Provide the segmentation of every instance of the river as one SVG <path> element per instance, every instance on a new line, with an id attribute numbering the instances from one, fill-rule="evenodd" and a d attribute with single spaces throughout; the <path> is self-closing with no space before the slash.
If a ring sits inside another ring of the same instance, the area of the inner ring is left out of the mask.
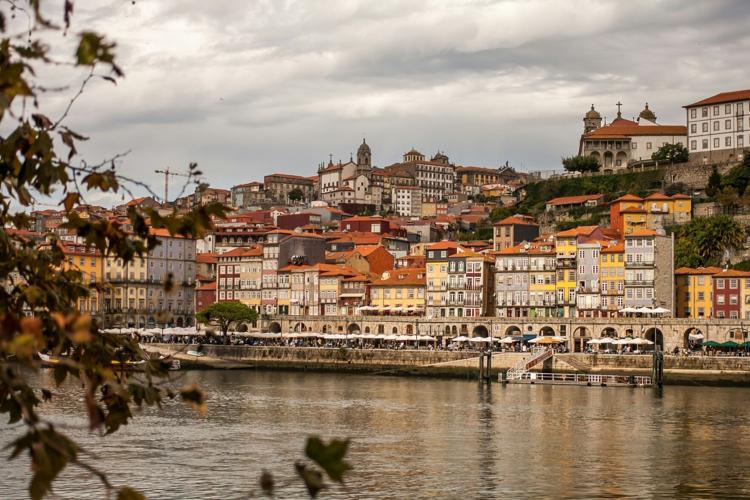
<path id="1" fill-rule="evenodd" d="M 112 436 L 100 437 L 77 429 L 86 423 L 78 416 L 82 405 L 70 384 L 65 386 L 45 408 L 47 415 L 69 428 L 85 447 L 97 453 L 97 465 L 107 471 L 115 484 L 128 484 L 155 498 L 245 499 L 253 490 L 258 494 L 257 479 L 263 469 L 271 470 L 284 485 L 278 498 L 301 498 L 304 492 L 293 471 L 293 462 L 301 456 L 306 435 L 352 438 L 349 459 L 355 468 L 348 475 L 345 487 L 332 487 L 321 498 L 705 498 L 750 496 L 750 409 L 750 389 L 668 386 L 659 398 L 652 389 L 481 385 L 472 381 L 270 371 L 186 371 L 185 380 L 199 383 L 209 392 L 207 415 L 201 416 L 176 401 L 138 414 L 135 421 Z M 96 479 L 70 467 L 56 483 L 55 496 L 67 499 L 100 498 L 105 494 Z M 28 460 L 4 461 L 0 478 L 0 499 L 27 498 Z M 1 423 L 2 445 L 22 430 Z M 45 373 L 39 383 L 48 386 Z"/>

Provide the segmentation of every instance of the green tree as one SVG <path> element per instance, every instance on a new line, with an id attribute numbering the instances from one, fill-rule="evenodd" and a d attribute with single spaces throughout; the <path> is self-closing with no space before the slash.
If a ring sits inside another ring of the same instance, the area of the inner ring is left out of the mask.
<path id="1" fill-rule="evenodd" d="M 687 162 L 689 159 L 689 153 L 687 148 L 681 144 L 671 144 L 667 143 L 662 146 L 655 152 L 651 156 L 652 160 L 661 161 L 666 161 L 672 163 L 678 163 Z"/>
<path id="2" fill-rule="evenodd" d="M 575 172 L 598 172 L 600 168 L 599 162 L 593 156 L 585 155 L 580 155 L 578 156 L 574 156 L 562 159 L 562 164 L 566 171 Z"/>
<path id="3" fill-rule="evenodd" d="M 714 197 L 720 192 L 722 181 L 721 175 L 720 175 L 716 166 L 713 166 L 711 175 L 709 177 L 707 185 L 705 190 L 706 194 L 710 197 Z"/>
<path id="4" fill-rule="evenodd" d="M 723 263 L 727 254 L 742 248 L 745 242 L 745 232 L 739 224 L 731 217 L 724 215 L 701 218 L 696 218 L 687 224 L 679 227 L 675 234 L 676 238 L 675 253 L 676 267 L 696 267 L 717 266 Z"/>
<path id="5" fill-rule="evenodd" d="M 303 191 L 299 188 L 295 188 L 288 192 L 288 199 L 293 202 L 298 202 L 304 199 L 304 195 Z"/>
<path id="6" fill-rule="evenodd" d="M 101 496 L 134 499 L 143 497 L 129 487 L 116 488 L 96 465 L 95 453 L 85 453 L 62 429 L 45 416 L 41 402 L 57 397 L 59 386 L 69 378 L 75 379 L 64 391 L 78 391 L 83 404 L 81 410 L 90 430 L 110 435 L 133 420 L 136 407 L 160 405 L 165 398 L 178 398 L 200 410 L 206 405 L 200 387 L 190 384 L 174 392 L 167 383 L 171 361 L 149 357 L 134 339 L 102 332 L 92 316 L 78 312 L 77 301 L 93 293 L 104 294 L 104 285 L 84 280 L 81 272 L 65 269 L 62 243 L 54 232 L 45 235 L 44 247 L 23 231 L 32 227 L 31 211 L 39 196 L 57 196 L 67 222 L 61 226 L 101 254 L 128 263 L 147 254 L 159 244 L 151 228 L 190 238 L 202 237 L 212 226 L 212 217 L 225 217 L 227 208 L 215 203 L 200 206 L 185 214 L 163 214 L 149 207 L 129 206 L 123 220 L 79 216 L 89 196 L 103 193 L 134 197 L 132 190 L 137 188 L 159 198 L 147 185 L 122 173 L 115 164 L 121 153 L 102 161 L 85 161 L 76 148 L 88 137 L 67 127 L 66 120 L 89 86 L 116 81 L 124 75 L 115 58 L 116 45 L 101 34 L 90 31 L 70 32 L 73 1 L 65 1 L 60 26 L 42 15 L 41 0 L 11 0 L 0 5 L 0 228 L 0 340 L 0 411 L 14 427 L 3 442 L 11 460 L 25 454 L 30 458 L 29 496 L 37 500 L 47 495 L 61 472 L 68 466 L 77 466 L 98 478 L 107 491 Z M 342 459 L 348 442 L 336 441 L 326 444 L 310 438 L 306 456 L 336 482 L 348 466 Z M 65 73 L 67 81 L 79 80 L 64 109 L 55 117 L 40 105 L 53 101 L 48 94 L 66 91 L 45 80 L 45 75 Z M 52 371 L 54 383 L 38 388 L 38 373 L 43 364 L 36 353 L 46 352 L 59 360 Z M 302 464 L 296 469 L 312 494 L 323 485 L 321 470 Z M 144 360 L 138 371 L 121 370 L 127 360 Z M 188 183 L 196 182 L 201 173 L 191 164 Z M 261 483 L 265 492 L 273 492 L 273 480 Z M 70 39 L 75 39 L 75 52 L 65 55 Z M 167 279 L 163 287 L 168 290 L 174 285 Z M 26 15 L 23 21 L 10 21 Z"/>
<path id="7" fill-rule="evenodd" d="M 742 195 L 746 192 L 747 187 L 750 183 L 750 161 L 746 160 L 742 163 L 735 166 L 725 175 L 721 179 L 722 186 L 730 186 L 735 189 L 738 195 Z"/>
<path id="8" fill-rule="evenodd" d="M 255 309 L 251 308 L 244 304 L 232 301 L 233 302 L 215 302 L 196 314 L 196 319 L 200 322 L 206 324 L 212 324 L 218 327 L 226 341 L 226 336 L 231 326 L 244 322 L 255 322 L 258 318 L 258 314 Z"/>
<path id="9" fill-rule="evenodd" d="M 731 186 L 724 186 L 717 196 L 717 202 L 721 205 L 725 212 L 732 214 L 736 212 L 739 207 L 741 203 L 740 197 L 735 189 Z"/>

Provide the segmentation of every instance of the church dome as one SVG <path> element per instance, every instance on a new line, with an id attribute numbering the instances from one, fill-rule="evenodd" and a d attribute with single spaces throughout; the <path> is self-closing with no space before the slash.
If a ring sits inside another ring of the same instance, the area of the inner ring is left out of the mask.
<path id="1" fill-rule="evenodd" d="M 362 143 L 359 147 L 357 152 L 358 156 L 361 154 L 365 153 L 370 154 L 371 152 L 369 145 L 368 146 L 364 138 Z"/>
<path id="2" fill-rule="evenodd" d="M 646 102 L 644 110 L 641 111 L 639 115 L 639 119 L 642 119 L 647 120 L 652 122 L 656 122 L 657 117 L 656 116 L 649 108 L 648 102 L 647 104 Z"/>
<path id="3" fill-rule="evenodd" d="M 585 114 L 585 119 L 601 119 L 601 115 L 595 109 L 593 103 L 590 110 Z"/>

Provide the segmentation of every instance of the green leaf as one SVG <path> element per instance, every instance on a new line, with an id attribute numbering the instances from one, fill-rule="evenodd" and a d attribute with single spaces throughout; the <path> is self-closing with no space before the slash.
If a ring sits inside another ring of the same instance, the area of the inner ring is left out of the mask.
<path id="1" fill-rule="evenodd" d="M 333 481 L 342 482 L 344 474 L 351 469 L 351 465 L 344 460 L 349 444 L 349 440 L 343 440 L 333 439 L 327 446 L 318 436 L 313 436 L 308 438 L 305 452 L 308 457 L 322 468 Z"/>
<path id="2" fill-rule="evenodd" d="M 146 497 L 144 495 L 132 488 L 126 486 L 119 489 L 117 496 L 117 500 L 145 500 Z"/>

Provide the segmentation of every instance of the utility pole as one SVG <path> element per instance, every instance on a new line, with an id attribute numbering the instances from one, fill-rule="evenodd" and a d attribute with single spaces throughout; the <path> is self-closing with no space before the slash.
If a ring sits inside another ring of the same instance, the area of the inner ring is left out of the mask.
<path id="1" fill-rule="evenodd" d="M 165 168 L 167 169 L 161 170 L 158 169 L 154 172 L 164 174 L 165 179 L 164 184 L 164 203 L 169 201 L 168 197 L 168 193 L 169 177 L 174 176 L 191 177 L 191 175 L 180 172 L 175 172 L 170 170 L 170 167 Z"/>

